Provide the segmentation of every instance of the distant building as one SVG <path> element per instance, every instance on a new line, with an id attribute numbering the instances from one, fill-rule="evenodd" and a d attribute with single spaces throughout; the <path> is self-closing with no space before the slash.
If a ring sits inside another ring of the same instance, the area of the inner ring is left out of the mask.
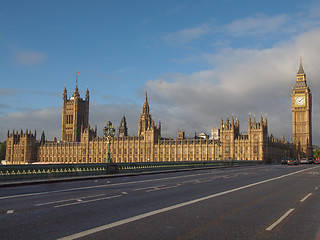
<path id="1" fill-rule="evenodd" d="M 176 139 L 161 137 L 161 123 L 156 124 L 151 116 L 148 100 L 146 93 L 138 125 L 138 136 L 129 136 L 125 115 L 121 120 L 117 135 L 111 139 L 111 149 L 112 161 L 117 163 L 124 162 L 150 162 L 173 161 L 202 161 L 225 160 L 258 160 L 266 162 L 279 161 L 283 157 L 311 156 L 312 152 L 311 119 L 311 93 L 306 81 L 301 61 L 297 77 L 296 84 L 292 91 L 293 135 L 293 143 L 290 143 L 283 138 L 279 140 L 268 134 L 268 125 L 267 118 L 263 119 L 261 115 L 259 122 L 249 116 L 247 133 L 240 133 L 240 121 L 232 117 L 231 121 L 227 116 L 226 122 L 221 118 L 220 128 L 212 129 L 212 139 L 204 132 L 192 138 L 185 137 L 185 132 L 180 130 Z M 22 164 L 34 162 L 59 163 L 101 163 L 106 161 L 107 153 L 107 138 L 97 136 L 97 127 L 91 129 L 89 123 L 89 90 L 86 91 L 85 99 L 80 98 L 77 84 L 73 94 L 68 100 L 66 86 L 63 93 L 61 141 L 47 141 L 43 132 L 39 141 L 36 140 L 36 131 L 32 134 L 30 130 L 8 133 L 7 140 L 6 160 L 7 164 Z"/>
<path id="2" fill-rule="evenodd" d="M 212 128 L 212 139 L 216 140 L 220 140 L 220 128 Z"/>
<path id="3" fill-rule="evenodd" d="M 38 143 L 36 139 L 36 130 L 33 134 L 30 130 L 26 129 L 25 133 L 21 128 L 20 134 L 18 131 L 14 131 L 14 129 L 11 134 L 10 132 L 9 134 L 9 130 L 7 135 L 6 152 L 6 163 L 9 164 L 24 164 L 30 162 L 37 161 L 37 157 Z"/>
<path id="4" fill-rule="evenodd" d="M 205 133 L 201 133 L 197 135 L 197 138 L 205 139 L 209 139 L 209 135 Z"/>
<path id="5" fill-rule="evenodd" d="M 118 129 L 118 137 L 127 137 L 128 135 L 128 131 L 126 121 L 126 119 L 124 115 L 120 123 L 120 125 Z"/>

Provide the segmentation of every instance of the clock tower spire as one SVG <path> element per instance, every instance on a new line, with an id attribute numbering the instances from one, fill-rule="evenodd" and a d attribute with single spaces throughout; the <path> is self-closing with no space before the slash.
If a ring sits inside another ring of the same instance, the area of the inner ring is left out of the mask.
<path id="1" fill-rule="evenodd" d="M 294 87 L 293 87 L 291 96 L 292 98 L 292 116 L 293 138 L 293 143 L 296 147 L 296 153 L 297 157 L 312 157 L 313 153 L 312 148 L 312 97 L 310 89 L 307 84 L 306 79 L 306 75 L 303 68 L 302 64 L 302 60 L 300 56 L 300 65 L 296 77 L 296 82 Z"/>

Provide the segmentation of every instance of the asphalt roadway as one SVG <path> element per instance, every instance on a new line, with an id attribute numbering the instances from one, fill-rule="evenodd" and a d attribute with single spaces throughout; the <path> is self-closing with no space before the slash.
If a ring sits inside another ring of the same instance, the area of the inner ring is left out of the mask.
<path id="1" fill-rule="evenodd" d="M 300 165 L 296 166 L 278 165 L 262 165 L 258 166 L 235 167 L 219 169 L 213 169 L 111 178 L 92 179 L 80 181 L 47 183 L 0 188 L 0 239 L 67 239 L 180 239 L 288 239 L 292 240 L 311 239 L 320 240 L 320 165 Z"/>

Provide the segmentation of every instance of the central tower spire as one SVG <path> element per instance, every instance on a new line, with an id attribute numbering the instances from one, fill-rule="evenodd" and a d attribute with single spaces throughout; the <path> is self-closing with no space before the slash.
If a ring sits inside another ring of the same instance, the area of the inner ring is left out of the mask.
<path id="1" fill-rule="evenodd" d="M 143 112 L 142 110 L 143 114 L 148 115 L 149 115 L 149 106 L 147 96 L 147 92 L 145 92 L 145 101 L 143 107 Z"/>
<path id="2" fill-rule="evenodd" d="M 139 122 L 139 128 L 138 135 L 140 135 L 144 133 L 145 131 L 150 129 L 152 120 L 151 118 L 147 96 L 147 92 L 145 92 L 145 100 L 143 106 L 142 111 Z"/>
<path id="3" fill-rule="evenodd" d="M 161 124 L 159 120 L 159 126 L 156 126 L 155 122 L 150 113 L 149 105 L 148 103 L 147 92 L 145 92 L 145 99 L 139 121 L 139 125 L 138 134 L 139 137 L 143 137 L 147 141 L 158 141 L 159 138 L 161 138 Z M 146 152 L 150 152 L 147 154 L 152 154 L 150 149 Z M 150 159 L 150 156 L 146 156 Z"/>

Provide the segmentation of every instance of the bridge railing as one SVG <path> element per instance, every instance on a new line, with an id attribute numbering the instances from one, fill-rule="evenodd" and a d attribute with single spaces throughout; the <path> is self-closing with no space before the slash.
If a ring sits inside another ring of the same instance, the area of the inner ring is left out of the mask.
<path id="1" fill-rule="evenodd" d="M 232 166 L 236 165 L 259 164 L 263 161 L 235 161 L 229 160 L 227 161 L 195 161 L 173 162 L 151 162 L 129 163 L 102 163 L 80 164 L 39 164 L 17 165 L 0 165 L 0 181 L 18 181 L 38 179 L 48 179 L 66 177 L 70 177 L 89 176 L 122 173 L 133 173 L 149 171 L 172 170 L 177 169 L 203 168 L 219 166 Z"/>
<path id="2" fill-rule="evenodd" d="M 85 176 L 106 174 L 107 166 L 106 164 L 29 164 L 27 165 L 0 165 L 0 180 L 21 180 L 42 179 L 51 178 L 68 177 Z"/>
<path id="3" fill-rule="evenodd" d="M 170 162 L 157 162 L 129 163 L 117 163 L 118 171 L 123 173 L 128 172 L 156 171 L 161 170 L 180 169 L 201 168 L 219 166 L 245 165 L 246 164 L 259 164 L 263 162 L 261 161 L 248 161 L 250 160 L 240 161 L 227 160 L 223 161 L 192 161 Z"/>

